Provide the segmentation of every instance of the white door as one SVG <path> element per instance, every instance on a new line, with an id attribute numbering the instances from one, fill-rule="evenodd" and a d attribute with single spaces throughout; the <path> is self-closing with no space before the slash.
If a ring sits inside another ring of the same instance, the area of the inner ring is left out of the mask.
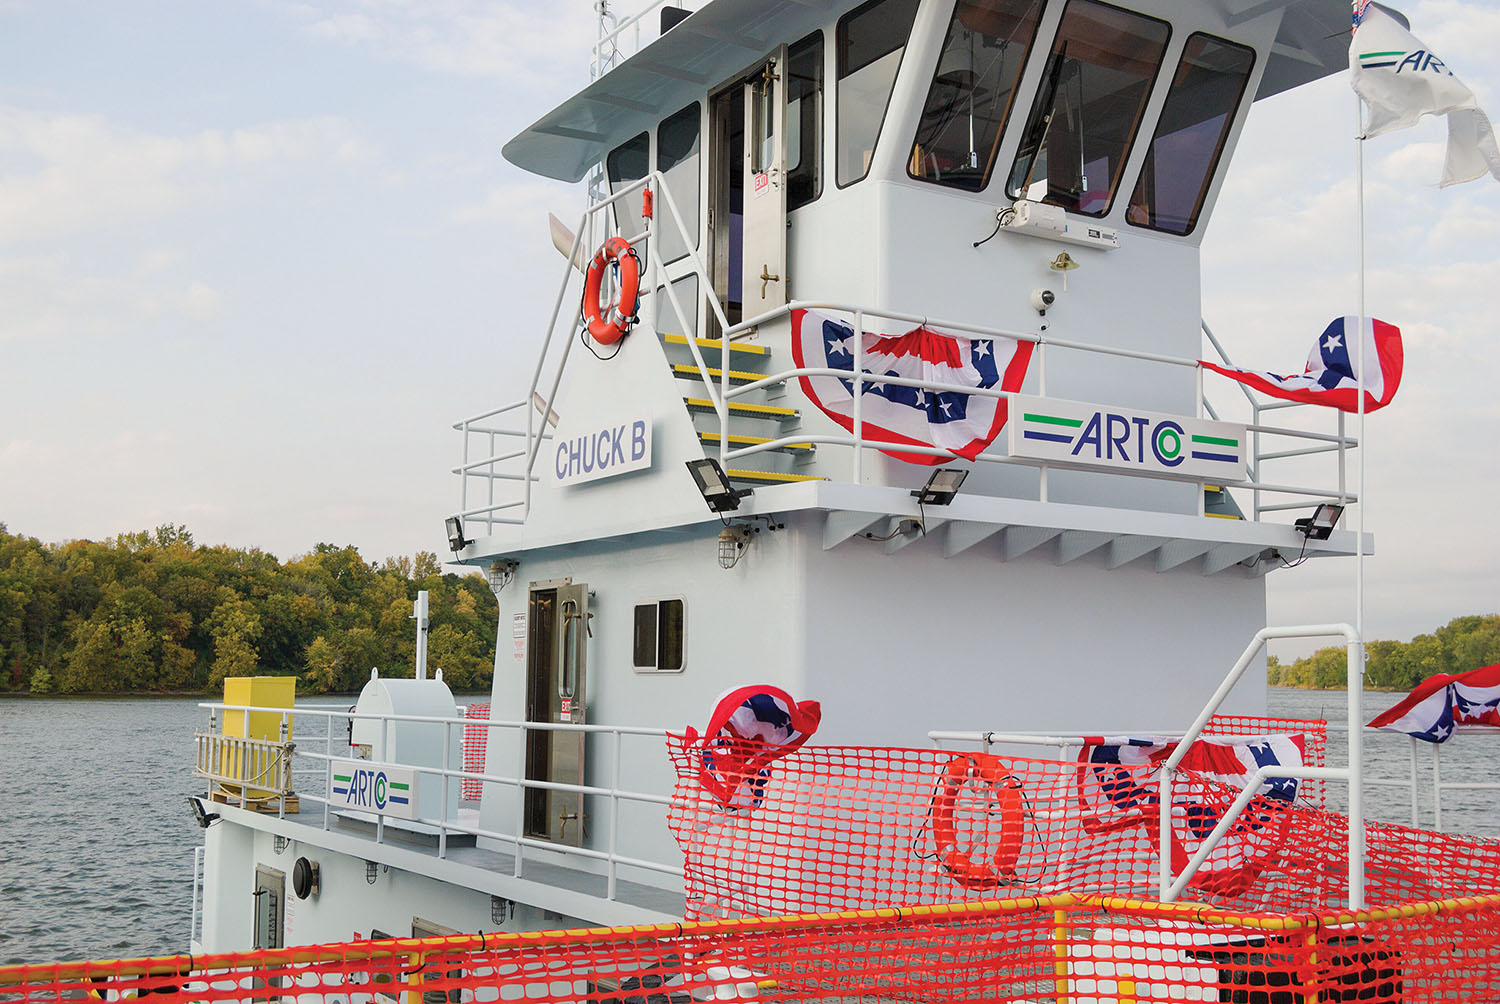
<path id="1" fill-rule="evenodd" d="M 787 303 L 786 256 L 787 202 L 785 170 L 786 50 L 783 46 L 745 85 L 745 134 L 742 301 L 745 320 Z"/>

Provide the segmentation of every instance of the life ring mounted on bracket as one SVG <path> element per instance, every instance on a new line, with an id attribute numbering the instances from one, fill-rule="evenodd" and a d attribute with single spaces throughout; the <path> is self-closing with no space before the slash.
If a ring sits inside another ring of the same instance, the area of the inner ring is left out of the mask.
<path id="1" fill-rule="evenodd" d="M 940 780 L 930 808 L 930 821 L 939 864 L 966 888 L 977 890 L 993 889 L 1014 879 L 1025 836 L 1026 801 L 1020 782 L 1006 770 L 998 759 L 988 755 L 957 755 L 948 763 Z M 969 784 L 981 788 L 990 807 L 989 814 L 999 816 L 999 831 L 994 853 L 987 859 L 976 860 L 960 841 L 955 811 L 961 791 Z"/>
<path id="2" fill-rule="evenodd" d="M 628 334 L 635 321 L 639 303 L 639 287 L 642 268 L 639 256 L 629 242 L 621 237 L 615 236 L 608 239 L 591 260 L 586 274 L 583 304 L 584 319 L 590 336 L 601 345 L 612 345 Z M 618 268 L 618 289 L 615 300 L 606 306 L 600 302 L 605 271 L 612 267 Z"/>

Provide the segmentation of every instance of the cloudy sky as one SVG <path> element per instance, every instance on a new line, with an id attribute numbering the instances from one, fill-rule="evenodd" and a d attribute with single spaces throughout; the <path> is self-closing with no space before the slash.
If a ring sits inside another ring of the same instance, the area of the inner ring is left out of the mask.
<path id="1" fill-rule="evenodd" d="M 369 559 L 442 547 L 441 516 L 456 503 L 454 419 L 521 396 L 547 309 L 559 262 L 546 237 L 545 212 L 576 213 L 581 192 L 519 173 L 498 156 L 504 141 L 585 80 L 592 21 L 590 0 L 179 0 L 0 0 L 0 522 L 51 542 L 184 522 L 201 541 L 261 547 L 286 559 L 322 540 L 356 544 Z M 1462 613 L 1500 611 L 1500 544 L 1491 524 L 1500 486 L 1500 185 L 1490 180 L 1438 191 L 1443 126 L 1433 122 L 1368 144 L 1370 310 L 1404 328 L 1408 363 L 1401 397 L 1369 423 L 1369 519 L 1381 552 L 1370 564 L 1370 636 L 1406 638 Z M 1262 103 L 1252 118 L 1205 244 L 1205 314 L 1238 362 L 1291 370 L 1330 318 L 1354 309 L 1353 99 L 1343 75 Z M 1426 0 L 1406 6 L 1415 30 L 1500 115 L 1500 11 L 1490 0 Z M 1318 562 L 1271 576 L 1272 621 L 1350 619 L 1351 562 Z"/>

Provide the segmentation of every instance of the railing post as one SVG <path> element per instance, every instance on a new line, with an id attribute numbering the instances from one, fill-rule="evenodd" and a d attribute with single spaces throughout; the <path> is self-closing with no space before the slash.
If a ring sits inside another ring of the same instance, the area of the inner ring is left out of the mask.
<path id="1" fill-rule="evenodd" d="M 278 798 L 278 818 L 284 819 L 288 792 L 290 788 L 290 751 L 288 747 L 290 730 L 289 713 L 284 711 L 281 716 L 280 727 L 281 748 L 274 753 L 276 767 L 273 782 L 276 786 Z"/>
<path id="2" fill-rule="evenodd" d="M 1341 504 L 1345 503 L 1347 495 L 1346 482 L 1346 444 L 1345 433 L 1346 421 L 1344 412 L 1338 410 L 1337 415 L 1338 451 L 1338 484 L 1339 500 Z"/>
<path id="3" fill-rule="evenodd" d="M 1354 910 L 1364 909 L 1364 870 L 1365 821 L 1363 789 L 1363 718 L 1361 706 L 1365 660 L 1362 636 L 1356 635 L 1347 641 L 1346 691 L 1348 696 L 1349 818 L 1349 909 Z M 1362 541 L 1357 541 L 1356 548 L 1362 548 Z"/>
<path id="4" fill-rule="evenodd" d="M 1261 440 L 1261 433 L 1257 430 L 1261 423 L 1261 408 L 1258 402 L 1252 402 L 1252 424 L 1257 427 L 1252 433 L 1252 452 L 1254 459 L 1253 481 L 1258 485 L 1262 482 Z M 1255 521 L 1259 522 L 1261 518 L 1261 490 L 1257 486 L 1252 493 L 1252 505 Z"/>
<path id="5" fill-rule="evenodd" d="M 1046 342 L 1039 338 L 1036 344 L 1036 351 L 1038 366 L 1038 395 L 1044 398 L 1047 396 L 1047 365 Z M 1047 502 L 1049 494 L 1048 475 L 1049 468 L 1046 463 L 1042 463 L 1039 468 L 1039 490 L 1038 501 Z M 1017 421 L 1019 416 L 1011 416 L 1011 421 Z"/>
<path id="6" fill-rule="evenodd" d="M 857 309 L 854 318 L 854 338 L 855 344 L 853 358 L 854 382 L 853 421 L 854 452 L 852 471 L 852 480 L 854 484 L 862 484 L 863 430 L 862 400 L 863 394 L 863 356 L 864 312 Z"/>
<path id="7" fill-rule="evenodd" d="M 445 858 L 447 838 L 446 828 L 449 787 L 450 778 L 449 773 L 450 769 L 451 722 L 446 721 L 441 724 L 443 728 L 442 781 L 442 796 L 439 809 L 439 834 L 438 857 Z"/>
<path id="8" fill-rule="evenodd" d="M 412 967 L 407 979 L 409 989 L 405 993 L 406 1004 L 423 1004 L 423 992 L 422 987 L 423 981 L 424 953 L 420 948 L 411 952 Z"/>
<path id="9" fill-rule="evenodd" d="M 515 827 L 515 847 L 514 876 L 519 879 L 523 873 L 523 842 L 525 831 L 525 819 L 527 790 L 526 786 L 528 729 L 524 720 L 518 730 L 519 742 L 519 754 L 517 760 L 516 786 L 517 796 Z"/>
<path id="10" fill-rule="evenodd" d="M 1068 911 L 1063 909 L 1054 910 L 1053 918 L 1054 924 L 1055 990 L 1057 1004 L 1068 1004 L 1070 993 L 1070 986 L 1068 976 Z"/>
<path id="11" fill-rule="evenodd" d="M 1443 832 L 1442 811 L 1442 787 L 1440 762 L 1441 744 L 1432 744 L 1433 768 L 1434 814 L 1434 831 Z"/>
<path id="12" fill-rule="evenodd" d="M 606 898 L 612 901 L 616 898 L 618 835 L 620 827 L 620 803 L 619 794 L 621 779 L 621 763 L 623 734 L 615 728 L 612 773 L 608 873 Z"/>

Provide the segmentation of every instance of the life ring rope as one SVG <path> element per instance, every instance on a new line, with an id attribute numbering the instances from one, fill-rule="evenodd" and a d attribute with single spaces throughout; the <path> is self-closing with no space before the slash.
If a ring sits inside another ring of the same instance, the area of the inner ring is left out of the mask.
<path id="1" fill-rule="evenodd" d="M 639 303 L 639 291 L 642 266 L 639 256 L 630 243 L 622 237 L 615 236 L 608 239 L 590 261 L 585 279 L 582 312 L 589 335 L 601 345 L 611 345 L 621 340 L 636 322 Z M 607 306 L 601 302 L 604 274 L 612 268 L 618 271 L 619 283 L 615 297 Z"/>

